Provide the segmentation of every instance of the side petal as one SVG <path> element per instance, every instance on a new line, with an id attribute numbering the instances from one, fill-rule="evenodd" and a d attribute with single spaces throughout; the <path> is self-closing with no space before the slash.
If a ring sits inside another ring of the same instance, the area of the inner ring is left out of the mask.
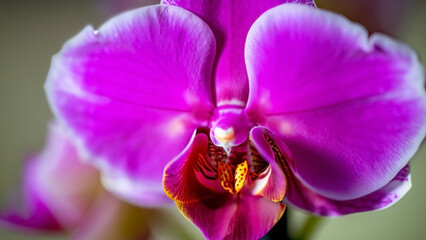
<path id="1" fill-rule="evenodd" d="M 83 154 L 88 156 L 107 175 L 127 179 L 137 184 L 150 184 L 151 188 L 162 189 L 161 182 L 163 170 L 167 163 L 181 152 L 198 126 L 205 125 L 212 108 L 211 89 L 211 71 L 215 50 L 215 42 L 214 37 L 207 25 L 200 19 L 186 10 L 171 6 L 155 5 L 134 10 L 120 15 L 107 22 L 96 31 L 88 27 L 64 45 L 61 51 L 53 59 L 46 86 L 49 102 L 57 118 L 68 127 L 71 136 Z"/>
<path id="2" fill-rule="evenodd" d="M 178 157 L 165 168 L 163 182 L 164 190 L 171 199 L 177 202 L 187 203 L 196 202 L 214 197 L 218 194 L 223 194 L 226 192 L 221 188 L 216 176 L 208 177 L 203 176 L 208 173 L 206 168 L 201 169 L 200 162 L 205 163 L 205 159 L 208 159 L 207 153 L 208 137 L 204 134 L 197 134 L 194 138 L 188 145 L 179 157 Z M 214 186 L 210 188 L 205 186 Z M 201 176 L 196 173 L 201 173 Z"/>
<path id="3" fill-rule="evenodd" d="M 384 209 L 392 205 L 401 199 L 408 191 L 411 187 L 411 181 L 409 167 L 408 165 L 401 169 L 393 179 L 383 187 L 370 194 L 354 199 L 340 201 L 331 199 L 323 196 L 317 193 L 302 183 L 294 174 L 295 168 L 295 163 L 292 154 L 286 144 L 275 135 L 268 132 L 268 136 L 272 140 L 271 144 L 272 148 L 279 149 L 280 155 L 275 158 L 283 170 L 288 181 L 285 199 L 286 202 L 316 215 L 333 217 L 341 215 L 359 212 Z"/>
<path id="4" fill-rule="evenodd" d="M 212 29 L 217 41 L 217 56 L 214 73 L 215 77 L 214 81 L 217 105 L 224 105 L 230 102 L 245 105 L 248 97 L 248 81 L 246 69 L 244 61 L 244 45 L 249 28 L 260 15 L 267 10 L 280 4 L 292 2 L 315 6 L 314 0 L 264 0 L 260 1 L 252 0 L 239 1 L 219 0 L 163 0 L 162 3 L 178 6 L 186 9 L 192 12 L 204 20 Z"/>
<path id="5" fill-rule="evenodd" d="M 322 196 L 314 192 L 305 186 L 299 181 L 295 179 L 287 191 L 286 197 L 286 201 L 295 206 L 310 212 L 316 215 L 325 216 L 330 216 L 332 217 L 352 213 L 384 209 L 389 207 L 399 201 L 408 191 L 411 187 L 411 179 L 408 164 L 387 184 L 374 192 L 362 197 L 356 199 L 341 201 L 330 199 Z"/>
<path id="6" fill-rule="evenodd" d="M 308 187 L 321 195 L 337 200 L 355 199 L 369 194 L 385 186 L 407 163 L 417 149 L 426 132 L 426 101 L 424 88 L 423 70 L 415 54 L 410 48 L 383 35 L 376 34 L 369 38 L 365 29 L 336 14 L 295 4 L 286 4 L 270 10 L 261 16 L 252 27 L 248 35 L 246 47 L 246 61 L 250 82 L 250 97 L 247 108 L 248 115 L 253 119 L 280 136 L 290 148 L 295 160 L 295 175 Z"/>

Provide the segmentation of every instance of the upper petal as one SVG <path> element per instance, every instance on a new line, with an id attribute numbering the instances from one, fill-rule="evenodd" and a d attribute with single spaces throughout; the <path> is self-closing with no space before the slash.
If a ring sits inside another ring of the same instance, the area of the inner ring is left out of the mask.
<path id="1" fill-rule="evenodd" d="M 379 189 L 392 180 L 414 154 L 425 134 L 426 128 L 426 100 L 423 85 L 423 70 L 415 54 L 410 48 L 383 35 L 374 34 L 369 39 L 366 30 L 338 15 L 321 10 L 293 4 L 286 4 L 270 10 L 260 17 L 250 30 L 246 46 L 246 61 L 250 82 L 250 97 L 247 108 L 249 116 L 281 136 L 290 149 L 295 159 L 295 173 L 302 182 L 316 192 L 333 199 L 344 200 L 359 198 Z"/>
<path id="2" fill-rule="evenodd" d="M 161 182 L 164 166 L 182 151 L 196 128 L 206 122 L 212 109 L 211 88 L 211 71 L 215 50 L 215 42 L 214 37 L 207 25 L 200 19 L 186 10 L 171 6 L 158 5 L 137 9 L 120 15 L 112 19 L 95 31 L 89 26 L 64 45 L 61 51 L 53 59 L 46 86 L 49 101 L 56 116 L 68 127 L 73 139 L 84 153 L 89 155 L 102 170 L 106 174 L 114 177 L 125 178 L 138 184 L 150 184 L 151 188 L 161 189 Z"/>
<path id="3" fill-rule="evenodd" d="M 262 13 L 271 8 L 283 3 L 294 2 L 304 4 L 315 7 L 314 0 L 264 0 L 260 1 L 254 0 L 237 1 L 221 0 L 162 0 L 163 3 L 179 6 L 184 8 L 194 13 L 204 20 L 210 26 L 214 33 L 217 41 L 217 56 L 214 73 L 215 77 L 214 82 L 216 94 L 216 101 L 218 105 L 225 104 L 232 100 L 236 100 L 241 104 L 245 105 L 248 95 L 248 82 L 246 69 L 244 61 L 244 46 L 249 28 Z"/>

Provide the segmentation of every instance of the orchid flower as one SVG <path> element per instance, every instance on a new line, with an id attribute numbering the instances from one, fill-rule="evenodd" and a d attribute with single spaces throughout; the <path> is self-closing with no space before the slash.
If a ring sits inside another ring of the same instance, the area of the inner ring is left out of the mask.
<path id="1" fill-rule="evenodd" d="M 174 201 L 181 212 L 198 227 L 207 239 L 259 239 L 279 220 L 285 209 L 285 202 L 317 215 L 332 216 L 385 208 L 399 200 L 411 187 L 408 162 L 418 148 L 426 130 L 426 99 L 423 84 L 423 71 L 415 53 L 407 46 L 381 34 L 368 35 L 364 28 L 336 14 L 315 8 L 312 0 L 287 1 L 267 0 L 232 1 L 182 0 L 132 10 L 113 18 L 96 30 L 89 26 L 67 42 L 53 59 L 46 86 L 48 98 L 55 115 L 67 128 L 78 147 L 104 173 L 103 182 L 106 188 L 125 199 L 139 205 L 155 205 L 169 202 L 166 195 Z"/>
<path id="2" fill-rule="evenodd" d="M 76 150 L 69 140 L 60 125 L 56 123 L 51 123 L 46 146 L 43 152 L 27 161 L 24 173 L 22 196 L 11 196 L 10 203 L 6 210 L 0 212 L 0 226 L 9 229 L 15 229 L 32 233 L 41 232 L 70 232 L 73 239 L 120 239 L 127 238 L 148 239 L 150 235 L 150 229 L 148 224 L 149 216 L 153 214 L 153 210 L 147 210 L 135 207 L 125 203 L 103 190 L 100 183 L 98 171 L 89 164 L 81 162 Z M 131 219 L 132 223 L 128 224 Z"/>

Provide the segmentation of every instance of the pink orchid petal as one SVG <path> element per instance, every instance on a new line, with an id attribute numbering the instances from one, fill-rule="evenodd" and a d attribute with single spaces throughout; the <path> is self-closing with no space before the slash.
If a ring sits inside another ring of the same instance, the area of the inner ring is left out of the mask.
<path id="1" fill-rule="evenodd" d="M 286 161 L 282 162 L 281 166 L 284 170 L 288 183 L 285 198 L 286 202 L 320 216 L 336 216 L 353 213 L 367 211 L 383 209 L 392 205 L 398 201 L 407 193 L 411 186 L 410 172 L 408 165 L 401 169 L 393 179 L 383 187 L 367 195 L 357 198 L 343 201 L 335 200 L 322 196 L 306 186 L 300 181 L 294 173 L 295 171 L 295 161 L 289 149 L 283 141 L 273 134 L 268 135 L 273 139 L 275 144 L 279 148 L 282 155 Z"/>
<path id="2" fill-rule="evenodd" d="M 46 85 L 49 100 L 55 114 L 69 129 L 74 141 L 106 175 L 125 177 L 137 184 L 144 182 L 150 184 L 151 188 L 161 189 L 162 175 L 165 165 L 182 151 L 196 128 L 201 125 L 205 125 L 212 108 L 210 75 L 215 51 L 215 42 L 214 37 L 207 25 L 196 16 L 183 9 L 171 6 L 158 5 L 137 9 L 115 17 L 95 31 L 91 27 L 87 27 L 75 37 L 65 44 L 60 53 L 54 57 Z"/>
<path id="3" fill-rule="evenodd" d="M 224 190 L 220 191 L 213 187 L 213 183 L 209 184 L 200 181 L 196 174 L 198 156 L 207 154 L 208 139 L 205 134 L 197 134 L 193 143 L 190 143 L 182 155 L 169 165 L 167 166 L 164 176 L 164 188 L 167 193 L 175 202 L 181 212 L 202 231 L 206 238 L 211 239 L 258 239 L 268 232 L 279 219 L 284 211 L 285 205 L 280 202 L 275 202 L 265 198 L 260 194 L 257 196 L 253 196 L 251 191 L 243 189 L 238 197 L 229 193 Z M 265 196 L 273 195 L 266 192 Z M 216 178 L 214 181 L 220 184 Z"/>
<path id="4" fill-rule="evenodd" d="M 97 191 L 100 187 L 99 180 L 99 175 L 95 169 L 89 165 L 81 162 L 76 150 L 65 134 L 61 126 L 55 122 L 49 125 L 49 131 L 45 147 L 41 154 L 27 163 L 24 179 L 23 193 L 24 209 L 20 210 L 22 213 L 15 213 L 14 219 L 21 218 L 21 222 L 16 221 L 15 224 L 30 227 L 32 223 L 36 229 L 38 224 L 43 225 L 54 224 L 59 225 L 61 229 L 69 229 L 75 226 L 79 222 L 94 199 Z M 11 209 L 11 211 L 16 211 L 19 209 Z M 45 217 L 48 220 L 42 221 Z M 8 218 L 10 223 L 12 218 Z M 23 222 L 26 218 L 27 222 Z"/>
<path id="5" fill-rule="evenodd" d="M 387 184 L 374 192 L 362 197 L 356 199 L 341 201 L 329 199 L 314 192 L 302 184 L 301 182 L 294 178 L 287 191 L 286 200 L 293 205 L 308 211 L 314 214 L 322 216 L 337 216 L 351 213 L 383 209 L 391 206 L 401 199 L 408 191 L 411 187 L 411 182 L 408 164 Z"/>
<path id="6" fill-rule="evenodd" d="M 249 28 L 262 13 L 271 8 L 283 3 L 295 2 L 312 6 L 316 6 L 313 0 L 266 0 L 258 1 L 252 0 L 240 1 L 218 0 L 213 1 L 209 0 L 163 0 L 162 3 L 179 6 L 188 10 L 196 14 L 206 22 L 214 32 L 217 42 L 217 46 L 218 56 L 215 69 L 215 80 L 216 100 L 218 105 L 226 104 L 230 101 L 236 103 L 235 99 L 240 104 L 245 105 L 248 97 L 248 81 L 244 59 L 244 46 Z"/>
<path id="7" fill-rule="evenodd" d="M 249 116 L 259 121 L 267 128 L 280 135 L 291 150 L 295 160 L 295 175 L 308 187 L 317 193 L 334 200 L 347 200 L 359 198 L 380 189 L 392 180 L 395 176 L 407 163 L 418 147 L 426 132 L 426 103 L 422 68 L 415 54 L 410 48 L 383 35 L 376 34 L 369 38 L 365 29 L 335 14 L 297 4 L 286 4 L 270 10 L 261 16 L 253 26 L 248 35 L 246 49 L 246 61 L 251 87 L 247 110 Z"/>

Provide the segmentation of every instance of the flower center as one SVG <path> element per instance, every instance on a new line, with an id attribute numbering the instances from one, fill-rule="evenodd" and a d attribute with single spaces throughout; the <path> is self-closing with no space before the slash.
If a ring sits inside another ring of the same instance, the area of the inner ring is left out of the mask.
<path id="1" fill-rule="evenodd" d="M 238 196 L 243 189 L 244 186 L 251 186 L 248 188 L 253 188 L 256 180 L 262 178 L 267 175 L 268 163 L 264 160 L 253 146 L 249 140 L 247 140 L 242 144 L 233 147 L 231 152 L 227 153 L 222 147 L 217 146 L 210 140 L 208 144 L 207 156 L 200 158 L 197 164 L 196 171 L 199 179 L 205 186 L 211 188 L 209 189 L 220 191 L 220 187 L 229 193 Z"/>
<path id="2" fill-rule="evenodd" d="M 217 108 L 212 118 L 210 125 L 210 137 L 212 141 L 215 145 L 223 148 L 228 155 L 232 151 L 232 147 L 240 145 L 248 139 L 249 131 L 255 125 L 249 121 L 247 116 L 244 110 L 241 106 L 231 105 L 225 105 Z"/>

